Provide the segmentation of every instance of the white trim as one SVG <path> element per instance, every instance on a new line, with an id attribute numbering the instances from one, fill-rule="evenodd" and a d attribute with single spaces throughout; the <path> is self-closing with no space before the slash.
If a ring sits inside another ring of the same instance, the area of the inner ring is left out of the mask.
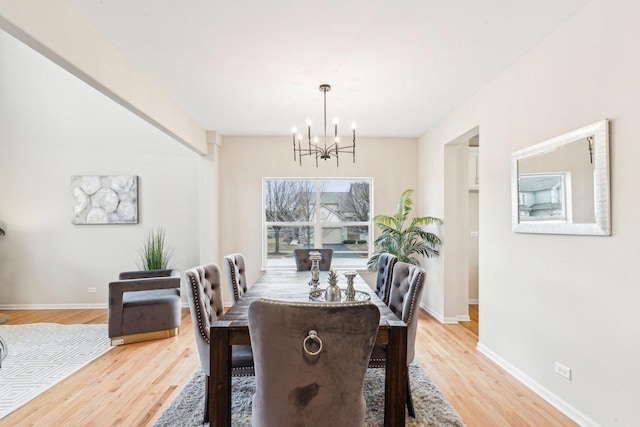
<path id="1" fill-rule="evenodd" d="M 105 303 L 79 303 L 75 304 L 0 304 L 0 310 L 33 310 L 56 309 L 108 309 L 108 305 Z M 189 308 L 188 301 L 181 301 L 181 308 Z"/>
<path id="2" fill-rule="evenodd" d="M 445 317 L 440 313 L 436 312 L 430 308 L 425 305 L 421 303 L 420 308 L 427 312 L 429 314 L 441 323 L 446 324 L 458 324 L 459 322 L 458 317 Z"/>
<path id="3" fill-rule="evenodd" d="M 470 316 L 468 315 L 459 315 L 457 316 L 456 317 L 458 322 L 467 322 L 471 321 Z"/>
<path id="4" fill-rule="evenodd" d="M 78 303 L 76 304 L 6 304 L 0 305 L 0 310 L 28 310 L 51 309 L 106 309 L 108 308 L 106 303 Z"/>
<path id="5" fill-rule="evenodd" d="M 479 305 L 479 299 L 469 299 L 468 304 L 471 305 Z"/>
<path id="6" fill-rule="evenodd" d="M 557 409 L 582 427 L 598 427 L 601 426 L 580 411 L 528 376 L 511 364 L 495 353 L 483 344 L 479 342 L 475 348 L 495 363 Z"/>

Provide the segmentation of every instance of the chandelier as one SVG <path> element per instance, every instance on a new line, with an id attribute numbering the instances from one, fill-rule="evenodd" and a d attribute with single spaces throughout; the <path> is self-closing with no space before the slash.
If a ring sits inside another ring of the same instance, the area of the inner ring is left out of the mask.
<path id="1" fill-rule="evenodd" d="M 307 143 L 305 147 L 302 141 L 302 134 L 298 133 L 295 127 L 292 130 L 294 162 L 298 159 L 302 166 L 302 156 L 315 156 L 316 162 L 316 167 L 318 167 L 318 159 L 327 160 L 334 156 L 336 160 L 336 165 L 339 166 L 339 157 L 340 153 L 353 155 L 353 161 L 355 164 L 355 122 L 352 126 L 352 141 L 350 145 L 341 145 L 338 135 L 338 119 L 334 120 L 334 129 L 333 142 L 327 141 L 327 125 L 326 102 L 326 93 L 331 90 L 330 84 L 321 84 L 318 89 L 323 92 L 324 102 L 324 143 L 321 145 L 317 136 L 311 139 L 311 119 L 307 120 Z"/>

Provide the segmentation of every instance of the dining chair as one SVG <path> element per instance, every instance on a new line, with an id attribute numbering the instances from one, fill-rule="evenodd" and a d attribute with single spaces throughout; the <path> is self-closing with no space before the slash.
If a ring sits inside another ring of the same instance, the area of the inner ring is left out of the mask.
<path id="1" fill-rule="evenodd" d="M 378 271 L 376 281 L 376 293 L 381 300 L 387 305 L 389 304 L 389 300 L 391 287 L 391 281 L 394 267 L 398 260 L 397 256 L 389 253 L 382 253 L 378 259 Z"/>
<path id="2" fill-rule="evenodd" d="M 252 427 L 293 427 L 307 425 L 316 427 L 351 426 L 364 426 L 366 406 L 363 393 L 365 376 L 369 359 L 377 334 L 380 316 L 379 309 L 371 302 L 328 303 L 298 302 L 257 299 L 250 304 L 248 311 L 250 337 L 254 351 L 256 389 L 252 404 Z"/>
<path id="3" fill-rule="evenodd" d="M 187 270 L 185 274 L 187 282 L 189 306 L 202 370 L 205 376 L 204 424 L 208 423 L 209 405 L 208 393 L 210 373 L 210 327 L 224 312 L 219 267 L 214 264 L 208 264 Z M 247 345 L 240 346 L 234 345 L 232 349 L 232 376 L 246 376 L 253 375 L 253 357 L 251 346 Z"/>
<path id="4" fill-rule="evenodd" d="M 311 269 L 312 263 L 309 257 L 309 252 L 319 252 L 321 255 L 321 259 L 319 262 L 319 271 L 329 271 L 331 266 L 333 251 L 332 249 L 294 249 L 294 255 L 296 266 L 297 271 L 310 271 Z"/>
<path id="5" fill-rule="evenodd" d="M 425 270 L 418 266 L 398 261 L 395 265 L 391 282 L 389 302 L 388 306 L 396 315 L 400 319 L 407 324 L 407 366 L 409 366 L 414 359 L 415 355 L 415 343 L 419 313 L 420 300 L 425 280 Z M 373 350 L 369 364 L 369 368 L 386 368 L 386 348 L 382 345 L 376 345 Z M 412 399 L 409 372 L 407 368 L 407 406 L 408 412 L 411 417 L 415 418 L 415 413 Z"/>
<path id="6" fill-rule="evenodd" d="M 238 253 L 228 255 L 224 256 L 224 265 L 226 276 L 227 288 L 230 294 L 232 305 L 239 301 L 246 292 L 248 288 L 246 276 L 245 258 L 242 254 Z"/>

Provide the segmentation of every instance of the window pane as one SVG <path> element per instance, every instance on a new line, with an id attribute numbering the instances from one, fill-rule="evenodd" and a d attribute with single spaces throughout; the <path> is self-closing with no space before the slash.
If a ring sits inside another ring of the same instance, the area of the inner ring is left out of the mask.
<path id="1" fill-rule="evenodd" d="M 264 198 L 265 218 L 267 222 L 308 222 L 315 221 L 316 206 L 315 201 L 315 182 L 311 180 L 265 180 L 264 185 Z"/>
<path id="2" fill-rule="evenodd" d="M 299 248 L 312 248 L 314 244 L 314 231 L 313 227 L 305 226 L 267 226 L 267 267 L 295 267 L 295 261 L 293 257 L 293 250 Z"/>
<path id="3" fill-rule="evenodd" d="M 368 258 L 368 242 L 369 226 L 344 226 L 330 227 L 324 226 L 322 232 L 323 248 L 328 248 L 333 249 L 333 253 L 332 266 L 338 267 L 355 266 L 364 266 Z"/>
<path id="4" fill-rule="evenodd" d="M 370 217 L 370 187 L 369 182 L 365 181 L 351 180 L 323 180 L 319 182 L 320 200 L 320 220 L 323 222 L 368 222 Z"/>

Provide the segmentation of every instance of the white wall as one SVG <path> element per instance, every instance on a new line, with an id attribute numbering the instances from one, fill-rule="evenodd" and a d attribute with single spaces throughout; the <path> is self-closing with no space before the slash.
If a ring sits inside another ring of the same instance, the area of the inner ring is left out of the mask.
<path id="1" fill-rule="evenodd" d="M 640 158 L 640 128 L 637 121 L 640 116 L 640 50 L 636 48 L 640 35 L 640 2 L 626 0 L 595 1 L 589 4 L 558 30 L 466 103 L 446 117 L 420 139 L 421 187 L 421 214 L 443 214 L 444 146 L 472 128 L 479 126 L 483 147 L 480 165 L 482 196 L 479 203 L 480 335 L 479 349 L 500 363 L 583 425 L 640 425 L 637 385 L 640 381 L 637 303 L 640 298 L 636 267 L 640 237 L 640 199 L 634 196 L 640 176 L 637 164 Z M 612 237 L 519 234 L 511 232 L 510 153 L 604 118 L 611 119 Z M 556 360 L 572 368 L 572 381 L 566 380 L 553 372 Z M 441 267 L 447 255 L 447 221 L 444 217 L 445 255 L 435 262 Z M 444 282 L 432 283 L 436 293 L 445 294 Z"/>
<path id="2" fill-rule="evenodd" d="M 334 161 L 321 162 L 317 169 L 312 158 L 304 158 L 302 167 L 294 161 L 289 137 L 237 137 L 223 137 L 220 152 L 220 257 L 230 253 L 239 252 L 244 254 L 247 262 L 248 282 L 253 284 L 261 273 L 262 215 L 262 177 L 373 177 L 374 198 L 373 203 L 374 214 L 391 214 L 395 212 L 400 195 L 405 189 L 412 188 L 417 190 L 417 140 L 412 138 L 359 138 L 357 142 L 356 164 L 346 158 L 341 158 L 340 166 L 336 167 Z M 414 203 L 419 200 L 415 192 Z"/>
<path id="3" fill-rule="evenodd" d="M 200 157 L 5 33 L 0 31 L 0 192 L 0 219 L 6 226 L 7 235 L 0 239 L 0 307 L 37 306 L 106 306 L 108 282 L 115 279 L 120 271 L 136 269 L 137 252 L 147 231 L 153 227 L 165 227 L 167 242 L 175 249 L 175 266 L 183 271 L 199 262 L 197 193 Z M 103 225 L 83 226 L 71 224 L 70 176 L 77 174 L 130 174 L 139 176 L 139 225 Z M 97 287 L 97 294 L 87 294 L 87 287 Z"/>

